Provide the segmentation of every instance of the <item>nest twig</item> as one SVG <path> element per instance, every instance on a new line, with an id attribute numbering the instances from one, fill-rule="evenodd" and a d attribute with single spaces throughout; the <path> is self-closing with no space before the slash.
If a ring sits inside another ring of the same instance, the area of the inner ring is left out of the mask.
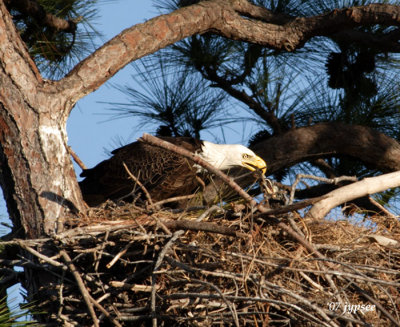
<path id="1" fill-rule="evenodd" d="M 52 319 L 61 324 L 74 322 L 80 326 L 92 326 L 95 318 L 87 313 L 88 305 L 84 300 L 84 287 L 90 293 L 89 301 L 101 326 L 106 323 L 116 326 L 146 326 L 154 322 L 159 326 L 210 326 L 214 325 L 261 326 L 288 326 L 292 325 L 311 326 L 372 326 L 399 326 L 400 248 L 395 246 L 384 246 L 372 240 L 378 232 L 343 221 L 334 222 L 305 220 L 294 217 L 294 224 L 323 257 L 311 256 L 305 247 L 284 230 L 276 228 L 280 221 L 273 219 L 254 222 L 255 217 L 251 210 L 244 209 L 240 214 L 214 208 L 205 213 L 192 213 L 183 220 L 181 213 L 158 211 L 147 214 L 132 205 L 121 207 L 108 207 L 92 213 L 90 220 L 79 221 L 77 226 L 54 239 L 18 241 L 43 263 L 38 267 L 59 276 L 59 285 L 54 285 L 59 295 L 57 310 L 48 311 Z M 222 226 L 238 234 L 198 227 L 202 226 Z M 392 230 L 391 239 L 400 238 L 400 227 Z M 168 226 L 172 234 L 166 232 L 153 216 Z M 80 285 L 75 284 L 76 274 L 80 276 Z M 55 255 L 48 258 L 49 248 Z M 56 258 L 64 258 L 67 264 Z"/>

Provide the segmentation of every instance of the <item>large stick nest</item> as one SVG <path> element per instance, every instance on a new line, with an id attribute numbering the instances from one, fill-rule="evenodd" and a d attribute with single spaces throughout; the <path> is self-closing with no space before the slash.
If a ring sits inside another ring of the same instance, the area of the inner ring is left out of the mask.
<path id="1" fill-rule="evenodd" d="M 302 219 L 295 214 L 269 220 L 252 214 L 245 205 L 239 204 L 223 210 L 214 207 L 206 212 L 198 211 L 175 213 L 164 211 L 149 212 L 131 205 L 119 207 L 109 205 L 91 212 L 88 218 L 69 222 L 75 227 L 54 239 L 28 245 L 44 253 L 66 251 L 72 262 L 63 261 L 64 256 L 54 257 L 61 266 L 42 258 L 42 267 L 57 275 L 54 296 L 42 304 L 42 309 L 51 314 L 52 319 L 65 326 L 93 326 L 93 313 L 101 326 L 249 326 L 392 326 L 400 324 L 400 250 L 398 241 L 400 234 L 399 222 L 394 221 L 390 228 L 367 227 L 346 221 L 314 221 Z M 288 222 L 324 256 L 317 258 L 277 225 L 278 220 Z M 90 296 L 89 304 L 84 300 L 85 290 Z M 78 286 L 76 274 L 84 283 Z M 90 306 L 94 309 L 92 315 L 87 313 Z"/>

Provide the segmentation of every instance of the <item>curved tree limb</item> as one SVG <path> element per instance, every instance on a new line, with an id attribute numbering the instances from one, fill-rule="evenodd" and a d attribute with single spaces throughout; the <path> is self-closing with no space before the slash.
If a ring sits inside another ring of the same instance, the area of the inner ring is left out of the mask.
<path id="1" fill-rule="evenodd" d="M 125 30 L 104 45 L 74 68 L 66 77 L 51 86 L 60 91 L 63 96 L 69 98 L 69 103 L 64 114 L 68 115 L 74 104 L 81 98 L 96 89 L 111 77 L 119 70 L 130 62 L 152 53 L 191 35 L 207 32 L 212 32 L 231 39 L 249 42 L 280 50 L 294 51 L 314 36 L 328 36 L 354 27 L 377 24 L 394 25 L 400 25 L 400 6 L 383 4 L 374 4 L 356 7 L 339 9 L 312 17 L 300 17 L 291 19 L 277 15 L 265 9 L 252 5 L 246 0 L 210 0 L 182 8 L 169 14 L 156 17 L 142 24 L 138 24 Z M 256 19 L 249 19 L 242 16 L 250 16 Z"/>
<path id="2" fill-rule="evenodd" d="M 268 163 L 268 172 L 271 174 L 283 168 L 290 167 L 298 163 L 318 158 L 348 156 L 359 160 L 368 166 L 386 172 L 400 170 L 400 144 L 394 139 L 365 126 L 344 124 L 344 123 L 333 122 L 331 123 L 321 123 L 288 131 L 286 133 L 272 137 L 255 145 L 252 149 Z"/>
<path id="3" fill-rule="evenodd" d="M 295 197 L 299 200 L 318 197 L 326 194 L 342 187 L 350 183 L 340 183 L 339 185 L 327 184 L 319 184 L 303 189 L 299 189 L 295 191 Z M 347 202 L 347 204 L 351 204 L 356 207 L 360 208 L 364 213 L 373 215 L 377 214 L 384 215 L 392 215 L 386 208 L 375 201 L 372 197 L 367 195 Z M 348 209 L 344 212 L 347 213 Z"/>

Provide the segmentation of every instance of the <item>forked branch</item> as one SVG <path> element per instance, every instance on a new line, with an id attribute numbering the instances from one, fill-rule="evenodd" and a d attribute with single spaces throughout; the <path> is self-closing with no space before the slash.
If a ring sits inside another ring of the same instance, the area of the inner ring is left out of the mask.
<path id="1" fill-rule="evenodd" d="M 325 195 L 325 198 L 314 204 L 307 214 L 308 217 L 319 219 L 323 218 L 334 208 L 344 203 L 358 198 L 376 193 L 382 192 L 386 190 L 400 186 L 400 172 L 394 172 L 375 177 L 366 178 L 360 181 L 344 186 Z"/>

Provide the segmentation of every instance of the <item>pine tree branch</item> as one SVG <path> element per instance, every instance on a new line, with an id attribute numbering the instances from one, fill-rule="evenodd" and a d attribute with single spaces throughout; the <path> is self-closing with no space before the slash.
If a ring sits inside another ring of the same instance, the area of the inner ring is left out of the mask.
<path id="1" fill-rule="evenodd" d="M 356 125 L 352 125 L 336 122 L 331 122 L 327 123 L 320 123 L 310 126 L 298 128 L 277 136 L 271 137 L 256 144 L 252 149 L 268 163 L 268 171 L 271 175 L 280 169 L 290 167 L 300 162 L 313 160 L 317 158 L 340 157 L 344 156 L 353 158 L 360 161 L 369 167 L 386 172 L 400 170 L 400 144 L 394 139 L 370 128 L 365 126 Z"/>
<path id="2" fill-rule="evenodd" d="M 279 50 L 293 51 L 315 36 L 327 36 L 359 26 L 370 26 L 376 24 L 384 24 L 388 26 L 398 26 L 400 22 L 400 6 L 384 4 L 374 4 L 350 8 L 339 9 L 319 15 L 310 17 L 298 17 L 288 21 L 284 19 L 278 24 L 279 19 L 269 18 L 274 24 L 254 19 L 245 18 L 246 14 L 254 16 L 253 10 L 247 9 L 249 2 L 245 0 L 210 0 L 182 8 L 169 14 L 156 17 L 142 24 L 138 24 L 122 32 L 104 45 L 74 68 L 66 77 L 53 85 L 65 97 L 69 99 L 65 114 L 68 115 L 74 104 L 82 97 L 95 90 L 129 62 L 133 61 L 192 35 L 207 32 L 212 32 L 231 39 L 254 43 Z"/>

